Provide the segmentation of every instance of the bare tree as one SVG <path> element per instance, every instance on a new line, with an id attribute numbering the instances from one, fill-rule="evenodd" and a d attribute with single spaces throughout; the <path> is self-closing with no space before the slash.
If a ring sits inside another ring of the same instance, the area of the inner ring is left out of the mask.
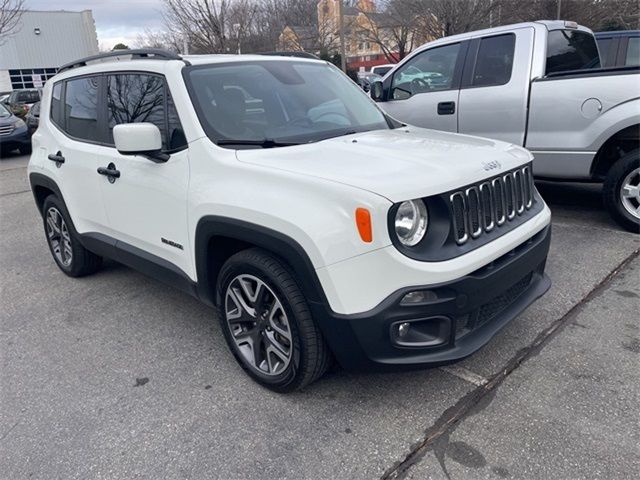
<path id="1" fill-rule="evenodd" d="M 255 51 L 259 51 L 274 50 L 278 48 L 278 44 L 279 38 L 285 27 L 308 27 L 309 31 L 312 27 L 317 27 L 317 0 L 257 0 L 258 8 L 254 23 L 254 38 L 251 44 L 255 44 Z"/>
<path id="2" fill-rule="evenodd" d="M 555 19 L 560 7 L 560 18 L 564 20 L 570 20 L 586 26 L 595 31 L 617 29 L 639 29 L 640 15 L 640 3 L 636 0 L 564 0 L 560 3 L 556 0 L 530 0 L 524 7 L 520 1 L 514 0 L 499 0 L 497 6 L 499 10 L 499 24 L 505 24 L 523 21 L 530 21 L 542 19 Z"/>
<path id="3" fill-rule="evenodd" d="M 419 26 L 425 37 L 438 38 L 442 36 L 447 36 L 474 30 L 481 28 L 488 27 L 493 12 L 498 11 L 500 4 L 500 0 L 413 0 L 410 7 L 415 14 L 420 16 L 422 21 Z M 529 2 L 519 1 L 520 7 L 526 10 Z"/>
<path id="4" fill-rule="evenodd" d="M 19 25 L 22 14 L 24 10 L 25 0 L 0 0 L 0 45 L 4 44 L 8 37 L 15 33 Z"/>
<path id="5" fill-rule="evenodd" d="M 383 0 L 376 3 L 381 11 L 372 11 L 358 7 L 359 12 L 364 16 L 365 20 L 360 24 L 364 31 L 367 41 L 377 44 L 388 61 L 395 63 L 402 59 L 413 49 L 422 16 L 416 14 L 412 8 L 414 0 Z"/>
<path id="6" fill-rule="evenodd" d="M 181 52 L 183 44 L 183 37 L 182 35 L 169 30 L 155 30 L 145 29 L 142 33 L 137 35 L 135 43 L 136 48 L 156 48 L 168 50 L 177 53 Z"/>
<path id="7" fill-rule="evenodd" d="M 238 51 L 241 43 L 254 41 L 259 29 L 255 26 L 259 18 L 260 6 L 258 0 L 163 0 L 164 6 L 164 18 L 168 30 L 178 32 L 187 37 L 190 53 L 225 53 Z"/>
<path id="8" fill-rule="evenodd" d="M 227 36 L 228 26 L 227 15 L 229 8 L 229 0 L 163 0 L 165 8 L 164 16 L 168 29 L 180 32 L 188 37 L 190 50 L 194 53 L 216 53 L 225 52 L 227 47 Z"/>

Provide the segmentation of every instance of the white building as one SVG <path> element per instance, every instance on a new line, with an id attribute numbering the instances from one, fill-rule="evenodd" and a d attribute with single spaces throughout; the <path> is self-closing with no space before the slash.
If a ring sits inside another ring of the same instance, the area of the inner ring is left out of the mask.
<path id="1" fill-rule="evenodd" d="M 24 11 L 18 30 L 0 46 L 0 92 L 7 92 L 15 89 L 41 87 L 46 80 L 52 77 L 60 66 L 77 59 L 98 53 L 98 43 L 94 20 L 90 9 L 79 12 L 61 11 Z"/>

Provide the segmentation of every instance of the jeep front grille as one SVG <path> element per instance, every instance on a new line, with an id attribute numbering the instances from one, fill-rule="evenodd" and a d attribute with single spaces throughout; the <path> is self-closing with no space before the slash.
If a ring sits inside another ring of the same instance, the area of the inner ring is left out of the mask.
<path id="1" fill-rule="evenodd" d="M 10 134 L 14 130 L 14 126 L 12 125 L 0 125 L 0 136 L 6 136 Z"/>
<path id="2" fill-rule="evenodd" d="M 485 232 L 489 232 L 496 228 L 508 223 L 524 213 L 534 205 L 534 188 L 532 170 L 530 164 L 470 186 L 464 189 L 450 193 L 449 198 L 450 207 L 452 212 L 453 235 L 457 244 L 461 245 L 465 243 L 471 238 L 478 238 Z"/>

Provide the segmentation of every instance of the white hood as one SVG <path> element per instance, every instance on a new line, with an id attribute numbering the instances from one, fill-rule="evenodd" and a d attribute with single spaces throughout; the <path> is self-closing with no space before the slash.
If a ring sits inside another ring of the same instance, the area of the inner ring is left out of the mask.
<path id="1" fill-rule="evenodd" d="M 365 132 L 298 146 L 264 149 L 238 150 L 236 155 L 240 161 L 316 177 L 356 187 L 378 194 L 394 202 L 423 197 L 448 191 L 494 176 L 501 172 L 517 167 L 531 160 L 531 155 L 524 149 L 507 143 L 481 138 L 413 127 L 404 127 L 400 129 Z"/>

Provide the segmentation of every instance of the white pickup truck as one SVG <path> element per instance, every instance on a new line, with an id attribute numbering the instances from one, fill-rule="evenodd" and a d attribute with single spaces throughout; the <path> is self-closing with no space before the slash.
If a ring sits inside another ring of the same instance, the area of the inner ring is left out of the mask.
<path id="1" fill-rule="evenodd" d="M 560 180 L 604 182 L 604 201 L 615 221 L 631 231 L 640 232 L 640 66 L 600 69 L 600 58 L 592 31 L 573 22 L 557 21 L 539 21 L 500 27 L 443 38 L 421 46 L 372 87 L 371 95 L 389 115 L 407 124 L 498 139 L 528 148 L 535 155 L 534 170 L 536 177 Z"/>

